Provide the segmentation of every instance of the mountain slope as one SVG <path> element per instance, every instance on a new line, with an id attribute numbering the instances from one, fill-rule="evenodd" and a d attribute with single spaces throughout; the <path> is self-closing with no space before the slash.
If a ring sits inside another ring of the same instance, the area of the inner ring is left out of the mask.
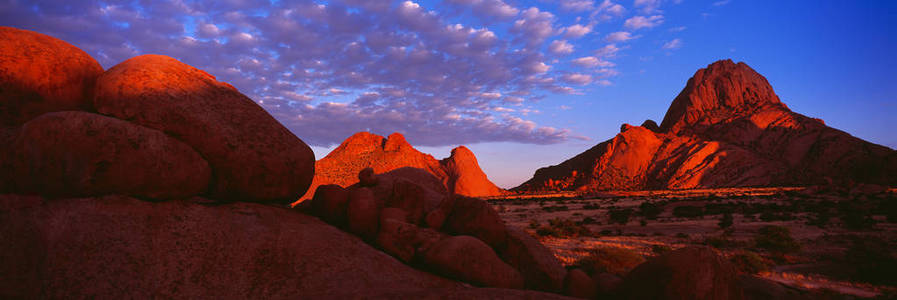
<path id="1" fill-rule="evenodd" d="M 823 121 L 793 112 L 780 100 L 764 77 L 742 62 L 736 64 L 730 60 L 721 60 L 697 71 L 670 106 L 660 126 L 648 119 L 642 126 L 623 125 L 618 135 L 558 165 L 538 169 L 533 178 L 514 189 L 520 191 L 675 189 L 747 186 L 799 185 L 858 182 L 894 185 L 897 181 L 897 151 L 861 140 L 842 131 L 826 126 Z"/>

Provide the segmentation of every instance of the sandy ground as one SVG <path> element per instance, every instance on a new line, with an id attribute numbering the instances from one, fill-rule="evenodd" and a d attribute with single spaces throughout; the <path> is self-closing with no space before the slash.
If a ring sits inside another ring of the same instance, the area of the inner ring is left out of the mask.
<path id="1" fill-rule="evenodd" d="M 784 218 L 771 220 L 761 213 L 748 214 L 732 213 L 733 224 L 727 231 L 717 225 L 724 215 L 714 213 L 707 207 L 725 205 L 735 205 L 755 207 L 769 207 L 770 215 L 777 215 L 775 205 L 786 206 L 799 202 L 812 204 L 825 202 L 838 203 L 849 201 L 863 203 L 874 200 L 878 203 L 896 198 L 894 190 L 874 195 L 860 195 L 845 193 L 818 193 L 795 187 L 776 188 L 738 188 L 672 191 L 603 192 L 599 194 L 581 195 L 570 193 L 506 196 L 488 200 L 509 225 L 525 229 L 540 238 L 564 264 L 571 265 L 594 249 L 604 247 L 627 248 L 647 257 L 654 255 L 657 247 L 679 248 L 689 245 L 708 245 L 707 240 L 724 236 L 730 244 L 718 248 L 725 256 L 746 248 L 756 252 L 765 258 L 773 256 L 754 246 L 754 238 L 761 227 L 768 225 L 787 227 L 793 236 L 802 246 L 799 252 L 777 257 L 770 270 L 756 274 L 791 286 L 808 289 L 825 288 L 860 297 L 871 297 L 886 291 L 890 294 L 896 289 L 892 286 L 880 286 L 850 281 L 849 271 L 838 262 L 850 245 L 849 240 L 858 238 L 883 240 L 897 247 L 897 225 L 886 220 L 885 213 L 873 208 L 868 210 L 869 217 L 876 222 L 874 226 L 861 229 L 848 229 L 837 215 L 840 207 L 829 209 L 834 215 L 822 226 L 809 225 L 818 212 L 791 208 Z M 547 225 L 551 219 L 565 219 L 580 223 L 592 232 L 592 236 L 537 236 L 535 227 Z M 663 208 L 654 220 L 638 215 L 640 205 L 645 202 L 658 204 Z M 706 213 L 700 216 L 690 217 L 676 216 L 674 212 L 678 206 L 695 206 L 705 208 Z M 625 224 L 613 223 L 610 218 L 610 211 L 631 208 L 634 213 Z"/>

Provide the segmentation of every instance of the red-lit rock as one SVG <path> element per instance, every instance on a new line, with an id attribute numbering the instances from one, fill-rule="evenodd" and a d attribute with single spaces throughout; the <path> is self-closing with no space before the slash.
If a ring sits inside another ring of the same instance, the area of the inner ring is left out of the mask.
<path id="1" fill-rule="evenodd" d="M 459 196 L 454 199 L 452 209 L 441 228 L 446 232 L 455 235 L 467 235 L 475 237 L 483 241 L 498 251 L 502 251 L 506 244 L 508 235 L 506 230 L 506 226 L 497 213 L 490 205 L 481 199 Z"/>
<path id="2" fill-rule="evenodd" d="M 508 226 L 507 229 L 508 235 L 507 246 L 501 253 L 502 259 L 521 273 L 525 279 L 526 287 L 530 289 L 553 292 L 562 292 L 564 280 L 567 272 L 560 262 L 548 248 L 524 231 L 520 229 Z"/>
<path id="3" fill-rule="evenodd" d="M 736 269 L 723 257 L 715 253 L 713 249 L 702 247 L 691 247 L 679 249 L 651 259 L 632 270 L 624 279 L 620 289 L 620 295 L 625 299 L 743 299 L 742 290 L 738 282 Z"/>
<path id="4" fill-rule="evenodd" d="M 418 226 L 401 221 L 389 218 L 382 221 L 380 225 L 380 229 L 376 241 L 377 245 L 386 252 L 409 264 L 417 256 L 425 252 L 441 240 L 449 236 L 431 229 L 418 227 Z"/>
<path id="5" fill-rule="evenodd" d="M 840 186 L 853 182 L 883 185 L 897 185 L 897 151 L 861 140 L 839 130 L 828 127 L 822 121 L 792 112 L 776 95 L 765 78 L 745 64 L 723 59 L 697 71 L 670 106 L 660 126 L 648 121 L 640 127 L 623 124 L 620 134 L 558 165 L 537 170 L 532 179 L 513 189 L 519 191 L 563 191 L 673 189 L 768 186 L 818 185 L 833 181 Z"/>
<path id="6" fill-rule="evenodd" d="M 351 188 L 348 193 L 347 221 L 349 231 L 367 240 L 372 240 L 376 237 L 378 230 L 380 214 L 380 208 L 377 203 L 371 190 L 367 188 Z"/>
<path id="7" fill-rule="evenodd" d="M 470 236 L 455 236 L 443 239 L 431 247 L 424 254 L 423 261 L 426 266 L 439 274 L 481 286 L 520 289 L 524 287 L 524 280 L 518 271 L 502 261 L 489 246 L 478 239 Z"/>
<path id="8" fill-rule="evenodd" d="M 209 162 L 214 174 L 211 195 L 216 198 L 264 202 L 292 202 L 306 192 L 314 175 L 314 156 L 310 148 L 253 101 L 228 84 L 216 80 L 213 76 L 169 57 L 158 55 L 142 55 L 125 61 L 109 69 L 96 82 L 94 105 L 99 113 L 130 121 L 137 124 L 162 131 L 192 147 Z"/>
<path id="9" fill-rule="evenodd" d="M 347 209 L 349 200 L 349 192 L 345 189 L 337 185 L 322 185 L 317 188 L 312 202 L 312 208 L 315 213 L 328 223 L 340 226 L 346 224 Z"/>
<path id="10" fill-rule="evenodd" d="M 494 186 L 480 169 L 473 154 L 465 148 L 459 147 L 457 151 L 466 152 L 455 158 L 450 157 L 440 161 L 413 148 L 401 134 L 393 133 L 386 138 L 367 132 L 359 132 L 346 139 L 343 143 L 326 156 L 316 162 L 316 172 L 312 187 L 325 184 L 336 184 L 347 187 L 359 183 L 358 173 L 367 168 L 371 168 L 379 181 L 384 180 L 382 174 L 406 167 L 420 169 L 436 177 L 443 190 L 454 191 L 456 183 L 460 184 L 460 191 L 470 196 L 488 196 L 501 194 L 501 190 Z M 311 197 L 310 193 L 302 198 Z"/>
<path id="11" fill-rule="evenodd" d="M 155 199 L 165 199 L 186 197 L 204 193 L 209 186 L 210 170 L 206 161 L 190 147 L 158 131 L 113 118 L 86 112 L 67 111 L 47 113 L 24 124 L 10 147 L 13 179 L 18 192 L 59 196 L 84 196 L 114 194 L 122 194 Z"/>
<path id="12" fill-rule="evenodd" d="M 73 110 L 91 110 L 91 95 L 96 79 L 103 73 L 103 69 L 98 62 L 83 51 L 72 45 L 61 40 L 40 33 L 8 27 L 0 27 L 0 126 L 15 126 L 20 125 L 46 112 Z"/>
<path id="13" fill-rule="evenodd" d="M 378 180 L 374 172 L 373 168 L 367 167 L 369 168 L 362 169 L 358 174 L 358 179 L 361 186 L 368 187 L 377 186 Z"/>
<path id="14" fill-rule="evenodd" d="M 592 279 L 586 273 L 579 269 L 573 269 L 568 271 L 564 280 L 564 294 L 568 296 L 587 299 L 594 299 L 597 295 L 597 288 Z"/>

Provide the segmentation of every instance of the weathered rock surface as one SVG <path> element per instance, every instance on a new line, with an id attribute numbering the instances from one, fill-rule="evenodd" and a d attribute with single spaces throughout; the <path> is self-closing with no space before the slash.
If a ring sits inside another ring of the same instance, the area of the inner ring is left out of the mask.
<path id="1" fill-rule="evenodd" d="M 372 240 L 375 238 L 379 228 L 380 210 L 382 207 L 378 206 L 376 199 L 370 189 L 366 188 L 356 188 L 348 191 L 347 221 L 349 231 L 367 240 Z"/>
<path id="2" fill-rule="evenodd" d="M 347 190 L 337 185 L 324 185 L 318 187 L 312 201 L 312 208 L 316 214 L 329 223 L 338 226 L 342 226 L 346 224 L 347 209 L 349 201 L 349 194 Z"/>
<path id="3" fill-rule="evenodd" d="M 212 197 L 245 201 L 272 202 L 291 202 L 306 192 L 314 175 L 314 155 L 309 147 L 250 99 L 228 84 L 217 81 L 213 76 L 169 57 L 158 55 L 142 55 L 125 61 L 109 69 L 96 82 L 94 105 L 99 113 L 111 116 L 165 132 L 192 147 L 209 162 L 213 172 Z"/>
<path id="4" fill-rule="evenodd" d="M 500 252 L 505 248 L 508 236 L 506 226 L 496 211 L 487 203 L 481 199 L 459 196 L 454 198 L 451 212 L 445 220 L 442 229 L 447 232 L 454 235 L 467 235 L 475 237 L 481 240 L 493 248 Z"/>
<path id="5" fill-rule="evenodd" d="M 98 62 L 83 51 L 72 45 L 56 38 L 35 32 L 8 27 L 0 27 L 0 126 L 15 126 L 20 125 L 46 112 L 73 110 L 88 110 L 92 107 L 91 98 L 92 89 L 97 78 L 103 73 L 103 69 Z"/>
<path id="6" fill-rule="evenodd" d="M 440 163 L 447 174 L 448 181 L 446 183 L 447 187 L 455 194 L 472 197 L 485 196 L 501 195 L 503 191 L 490 181 L 481 169 L 473 152 L 464 146 L 460 146 L 453 149 L 450 156 L 440 161 Z"/>
<path id="7" fill-rule="evenodd" d="M 690 247 L 675 250 L 661 256 L 653 258 L 638 266 L 626 275 L 620 288 L 620 294 L 623 299 L 715 299 L 719 300 L 730 299 L 743 299 L 743 292 L 738 280 L 736 269 L 723 257 L 715 253 L 712 249 L 704 247 Z"/>
<path id="8" fill-rule="evenodd" d="M 507 245 L 501 254 L 503 260 L 521 272 L 525 280 L 526 288 L 531 289 L 559 293 L 563 291 L 563 284 L 567 271 L 551 251 L 536 239 L 521 229 L 507 226 Z"/>
<path id="9" fill-rule="evenodd" d="M 564 294 L 569 296 L 578 298 L 591 299 L 595 298 L 598 294 L 597 288 L 595 282 L 583 271 L 579 269 L 571 269 L 567 274 L 564 280 Z"/>
<path id="10" fill-rule="evenodd" d="M 0 249 L 0 298 L 293 298 L 310 298 L 337 295 L 360 295 L 380 291 L 384 293 L 409 289 L 460 289 L 458 283 L 416 270 L 367 245 L 360 240 L 314 218 L 288 209 L 249 203 L 237 203 L 209 206 L 188 200 L 153 203 L 120 196 L 93 198 L 45 200 L 40 197 L 0 195 L 0 236 L 5 237 Z"/>
<path id="11" fill-rule="evenodd" d="M 91 196 L 113 194 L 122 194 L 145 198 L 162 199 L 179 198 L 203 194 L 209 186 L 210 170 L 205 160 L 190 147 L 156 130 L 140 126 L 121 120 L 87 112 L 68 111 L 47 113 L 24 124 L 12 143 L 8 144 L 12 168 L 3 171 L 12 171 L 15 190 L 20 192 L 56 196 Z"/>
<path id="12" fill-rule="evenodd" d="M 820 120 L 792 112 L 775 94 L 766 79 L 745 64 L 723 59 L 697 71 L 671 105 L 660 126 L 649 120 L 641 126 L 623 125 L 618 135 L 558 165 L 537 169 L 533 178 L 514 189 L 518 191 L 562 191 L 672 189 L 756 186 L 780 186 L 825 184 L 829 178 L 837 184 L 856 182 L 897 186 L 897 151 L 861 140 L 837 129 L 828 127 Z"/>
<path id="13" fill-rule="evenodd" d="M 437 243 L 448 236 L 435 230 L 427 228 L 422 228 L 410 223 L 387 218 L 381 221 L 380 228 L 376 241 L 377 245 L 381 247 L 384 251 L 407 263 L 411 263 L 414 258 L 422 259 L 420 256 Z"/>
<path id="14" fill-rule="evenodd" d="M 413 148 L 400 133 L 393 133 L 386 138 L 366 132 L 359 132 L 346 139 L 343 143 L 326 156 L 315 163 L 316 173 L 309 193 L 301 198 L 305 199 L 310 198 L 315 187 L 326 184 L 335 184 L 347 187 L 359 182 L 358 172 L 366 168 L 371 168 L 377 174 L 386 173 L 399 168 L 408 167 L 422 169 L 438 178 L 444 188 L 451 192 L 469 196 L 489 196 L 501 194 L 502 190 L 491 183 L 479 167 L 473 154 L 467 149 L 462 146 L 453 150 L 453 156 L 458 151 L 458 158 L 450 157 L 440 161 Z"/>
<path id="15" fill-rule="evenodd" d="M 456 236 L 443 239 L 424 253 L 423 262 L 427 267 L 442 275 L 483 286 L 520 289 L 524 288 L 524 280 L 519 272 L 501 260 L 489 246 L 479 239 L 469 236 Z"/>

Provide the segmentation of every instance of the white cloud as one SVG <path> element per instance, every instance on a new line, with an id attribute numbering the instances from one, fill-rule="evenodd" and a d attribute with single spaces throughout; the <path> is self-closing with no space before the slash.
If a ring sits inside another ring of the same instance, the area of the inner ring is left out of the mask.
<path id="1" fill-rule="evenodd" d="M 687 29 L 687 27 L 685 26 L 677 26 L 679 27 L 674 27 L 669 29 L 670 32 L 681 32 Z"/>
<path id="2" fill-rule="evenodd" d="M 624 42 L 633 39 L 637 38 L 639 36 L 634 36 L 629 32 L 621 31 L 619 32 L 615 32 L 608 34 L 605 38 L 606 41 L 613 43 L 620 42 Z"/>
<path id="3" fill-rule="evenodd" d="M 558 54 L 569 54 L 573 52 L 574 51 L 574 47 L 572 44 L 568 44 L 566 40 L 554 40 L 549 46 L 549 50 L 551 53 Z"/>
<path id="4" fill-rule="evenodd" d="M 577 65 L 585 67 L 612 67 L 616 65 L 611 62 L 600 59 L 596 57 L 590 56 L 582 57 L 572 60 L 571 62 Z"/>
<path id="5" fill-rule="evenodd" d="M 564 36 L 567 38 L 578 38 L 584 36 L 592 31 L 592 25 L 585 25 L 575 24 L 570 26 L 569 26 L 564 29 L 565 33 Z"/>
<path id="6" fill-rule="evenodd" d="M 677 38 L 665 43 L 662 47 L 662 49 L 669 50 L 673 50 L 681 48 L 683 45 L 682 39 Z"/>
<path id="7" fill-rule="evenodd" d="M 622 49 L 618 47 L 617 48 L 616 44 L 609 44 L 607 45 L 594 51 L 596 57 L 603 58 L 611 58 L 615 57 L 617 53 Z"/>
<path id="8" fill-rule="evenodd" d="M 641 16 L 637 16 L 627 19 L 624 23 L 624 27 L 634 30 L 637 30 L 643 28 L 651 28 L 659 25 L 663 23 L 664 19 L 662 15 L 654 15 L 649 17 Z"/>
<path id="9" fill-rule="evenodd" d="M 722 1 L 717 1 L 713 3 L 713 6 L 722 6 L 727 4 L 731 2 L 731 0 L 720 0 Z"/>
<path id="10" fill-rule="evenodd" d="M 520 13 L 522 18 L 516 21 L 510 31 L 520 34 L 523 40 L 525 40 L 528 45 L 532 46 L 540 43 L 553 34 L 554 30 L 553 27 L 554 15 L 549 12 L 540 11 L 537 7 L 532 7 Z"/>
<path id="11" fill-rule="evenodd" d="M 565 10 L 576 11 L 580 11 L 578 12 L 590 10 L 594 8 L 594 1 L 590 0 L 561 0 L 560 3 L 560 7 Z"/>
<path id="12" fill-rule="evenodd" d="M 585 85 L 591 83 L 593 79 L 592 80 L 592 75 L 587 74 L 575 73 L 569 73 L 571 74 L 566 74 L 562 75 L 561 79 L 566 82 L 576 84 Z"/>

